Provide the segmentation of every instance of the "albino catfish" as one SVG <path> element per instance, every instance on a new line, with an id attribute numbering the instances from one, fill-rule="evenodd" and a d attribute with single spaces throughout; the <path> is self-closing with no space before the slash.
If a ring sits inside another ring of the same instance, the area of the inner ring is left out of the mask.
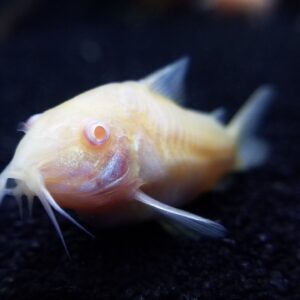
<path id="1" fill-rule="evenodd" d="M 88 91 L 40 114 L 32 116 L 21 128 L 25 133 L 16 150 L 13 159 L 0 175 L 0 201 L 6 195 L 12 195 L 18 199 L 24 194 L 31 203 L 36 195 L 39 198 L 67 251 L 64 239 L 54 213 L 56 211 L 83 230 L 87 232 L 65 209 L 69 209 L 98 223 L 109 225 L 121 224 L 125 222 L 139 221 L 154 217 L 164 221 L 167 226 L 193 236 L 223 237 L 225 230 L 222 225 L 178 208 L 202 193 L 214 188 L 223 176 L 233 171 L 258 166 L 264 162 L 268 153 L 266 144 L 254 135 L 256 129 L 270 101 L 272 90 L 269 86 L 260 87 L 227 126 L 219 120 L 222 113 L 220 109 L 212 113 L 197 112 L 181 106 L 184 80 L 189 60 L 183 58 L 141 80 L 107 84 Z M 16 186 L 8 188 L 7 179 L 15 179 Z"/>

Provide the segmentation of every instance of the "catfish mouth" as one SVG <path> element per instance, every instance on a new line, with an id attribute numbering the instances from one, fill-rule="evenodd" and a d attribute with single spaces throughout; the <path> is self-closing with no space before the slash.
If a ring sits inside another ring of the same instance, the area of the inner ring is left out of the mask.
<path id="1" fill-rule="evenodd" d="M 21 204 L 21 199 L 23 195 L 27 198 L 29 208 L 31 208 L 34 197 L 38 197 L 57 233 L 68 256 L 70 256 L 69 252 L 60 227 L 55 215 L 54 211 L 61 215 L 87 234 L 94 238 L 93 235 L 64 210 L 63 210 L 50 193 L 46 186 L 43 178 L 39 171 L 35 170 L 31 170 L 25 173 L 20 172 L 12 170 L 9 165 L 0 175 L 0 206 L 3 200 L 6 195 L 13 196 L 17 200 L 19 207 Z M 9 188 L 8 184 L 9 179 L 14 181 L 14 185 Z"/>
<path id="2" fill-rule="evenodd" d="M 44 186 L 51 193 L 53 198 L 55 198 L 58 205 L 60 204 L 63 208 L 71 210 L 83 215 L 100 213 L 103 208 L 129 200 L 131 200 L 133 195 L 138 188 L 142 185 L 142 181 L 135 175 L 135 168 L 130 168 L 127 164 L 122 167 L 118 164 L 119 168 L 107 168 L 97 176 L 95 176 L 87 180 L 82 180 L 79 185 L 78 179 L 70 184 L 62 180 L 44 180 Z"/>

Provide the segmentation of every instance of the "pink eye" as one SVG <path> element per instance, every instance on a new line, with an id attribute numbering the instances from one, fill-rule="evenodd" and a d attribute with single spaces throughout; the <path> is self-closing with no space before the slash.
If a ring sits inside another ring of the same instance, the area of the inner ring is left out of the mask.
<path id="1" fill-rule="evenodd" d="M 109 130 L 107 126 L 100 122 L 92 122 L 88 124 L 85 129 L 85 135 L 89 142 L 95 145 L 101 145 L 105 143 L 108 139 L 110 135 L 110 134 Z"/>

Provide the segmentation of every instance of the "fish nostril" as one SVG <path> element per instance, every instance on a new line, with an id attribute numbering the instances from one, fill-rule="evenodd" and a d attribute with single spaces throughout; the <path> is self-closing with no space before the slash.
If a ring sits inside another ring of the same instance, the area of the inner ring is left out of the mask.
<path id="1" fill-rule="evenodd" d="M 18 184 L 16 179 L 12 178 L 8 178 L 6 182 L 5 187 L 9 189 L 15 188 Z"/>

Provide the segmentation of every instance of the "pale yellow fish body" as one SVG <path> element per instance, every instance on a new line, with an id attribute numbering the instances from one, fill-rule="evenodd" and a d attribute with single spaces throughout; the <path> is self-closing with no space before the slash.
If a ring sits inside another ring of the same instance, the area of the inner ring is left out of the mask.
<path id="1" fill-rule="evenodd" d="M 109 84 L 85 94 L 85 101 L 84 106 L 95 112 L 95 118 L 103 119 L 103 111 L 121 125 L 123 129 L 127 132 L 127 136 L 131 142 L 137 159 L 138 179 L 142 183 L 141 189 L 156 199 L 175 206 L 180 206 L 192 200 L 202 192 L 211 189 L 223 175 L 231 171 L 234 167 L 236 156 L 235 141 L 221 124 L 210 115 L 186 109 L 178 105 L 171 100 L 159 95 L 143 84 L 134 82 L 126 82 L 119 84 Z M 120 213 L 120 208 L 116 206 L 112 218 Z M 103 206 L 98 211 L 94 208 L 93 214 L 102 213 Z M 78 99 L 78 104 L 83 105 L 82 100 Z M 141 218 L 140 214 L 131 217 Z M 128 213 L 122 210 L 123 215 Z"/>
<path id="2" fill-rule="evenodd" d="M 136 143 L 139 155 L 142 159 L 140 163 L 140 177 L 144 184 L 143 188 L 158 199 L 173 205 L 180 205 L 193 199 L 197 194 L 213 187 L 222 176 L 233 169 L 236 157 L 235 141 L 222 124 L 211 115 L 190 110 L 182 107 L 170 100 L 152 91 L 148 87 L 138 83 L 127 82 L 113 87 L 117 91 L 126 97 L 116 97 L 117 106 L 124 114 L 124 124 L 130 128 L 132 138 Z"/>
<path id="3" fill-rule="evenodd" d="M 224 227 L 211 221 L 175 208 L 195 199 L 202 192 L 212 189 L 224 175 L 234 170 L 259 165 L 265 159 L 265 148 L 263 143 L 253 138 L 253 118 L 261 118 L 269 92 L 264 88 L 258 91 L 247 105 L 228 125 L 224 125 L 213 115 L 190 110 L 176 103 L 172 98 L 181 94 L 182 84 L 187 65 L 187 59 L 183 59 L 139 81 L 132 81 L 104 85 L 86 92 L 72 99 L 29 119 L 24 128 L 25 135 L 18 145 L 13 159 L 0 176 L 0 199 L 6 194 L 11 194 L 18 198 L 24 193 L 30 200 L 35 195 L 39 197 L 63 242 L 63 238 L 53 212 L 55 210 L 83 229 L 64 209 L 70 209 L 106 225 L 146 219 L 155 215 L 196 233 L 211 236 L 222 236 Z M 12 189 L 4 188 L 8 178 L 17 179 L 17 187 Z"/>
<path id="4" fill-rule="evenodd" d="M 66 102 L 55 108 L 50 116 L 54 118 L 64 114 L 67 109 L 71 108 L 72 116 L 85 115 L 89 118 L 117 124 L 122 128 L 130 142 L 131 150 L 135 159 L 134 165 L 136 180 L 141 183 L 141 189 L 157 199 L 172 205 L 178 206 L 192 200 L 202 192 L 211 189 L 221 177 L 233 169 L 236 155 L 235 150 L 235 141 L 221 124 L 210 115 L 186 109 L 178 105 L 171 100 L 154 92 L 148 87 L 141 83 L 131 82 L 126 82 L 118 84 L 110 84 L 94 89 Z M 53 192 L 63 208 L 74 208 L 79 212 L 94 214 L 108 213 L 104 205 L 93 207 L 78 207 L 73 204 L 66 205 L 66 195 Z M 114 210 L 108 210 L 114 220 L 117 214 L 120 221 L 120 209 L 126 199 L 122 199 L 120 206 L 108 204 Z M 131 210 L 125 211 L 121 210 L 122 218 Z M 141 219 L 140 213 L 129 217 Z M 70 201 L 74 203 L 74 195 L 71 195 Z M 64 165 L 63 169 L 70 169 L 70 166 Z M 77 148 L 73 150 L 78 153 Z M 48 120 L 44 122 L 54 122 Z"/>

